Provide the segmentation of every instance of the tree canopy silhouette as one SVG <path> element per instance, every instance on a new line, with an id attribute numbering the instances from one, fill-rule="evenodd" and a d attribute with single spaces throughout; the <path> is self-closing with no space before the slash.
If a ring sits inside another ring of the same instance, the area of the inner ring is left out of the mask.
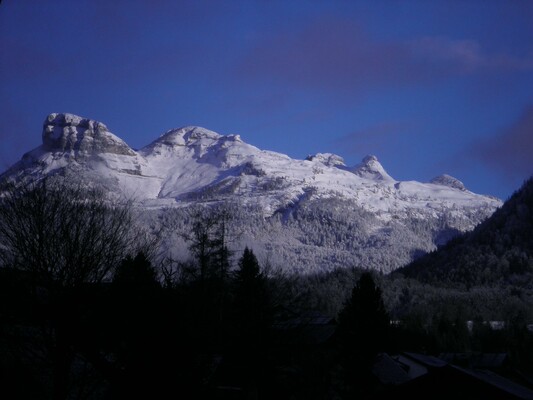
<path id="1" fill-rule="evenodd" d="M 260 340 L 259 336 L 263 334 L 271 321 L 271 312 L 266 277 L 261 273 L 260 266 L 252 250 L 246 247 L 239 261 L 238 269 L 235 273 L 235 297 L 234 304 L 243 340 Z"/>
<path id="2" fill-rule="evenodd" d="M 69 394 L 70 378 L 77 345 L 83 333 L 81 328 L 84 310 L 87 306 L 88 284 L 100 283 L 111 276 L 113 270 L 124 256 L 131 252 L 135 242 L 129 204 L 110 203 L 100 190 L 77 184 L 47 178 L 37 182 L 24 185 L 16 185 L 4 182 L 0 186 L 0 267 L 24 272 L 29 278 L 32 288 L 32 300 L 41 320 L 42 352 L 51 360 L 53 380 L 53 398 L 58 399 L 67 398 Z"/>
<path id="3" fill-rule="evenodd" d="M 354 287 L 350 297 L 339 314 L 339 321 L 338 330 L 343 361 L 347 382 L 354 387 L 363 384 L 369 384 L 365 378 L 356 384 L 355 380 L 362 377 L 368 376 L 370 368 L 378 352 L 386 349 L 389 331 L 390 321 L 383 302 L 381 289 L 376 285 L 371 272 L 364 272 Z"/>
<path id="4" fill-rule="evenodd" d="M 111 204 L 98 189 L 88 188 L 80 184 L 62 183 L 49 179 L 23 186 L 4 184 L 0 188 L 0 241 L 0 265 L 30 272 L 36 283 L 49 289 L 53 287 L 77 287 L 84 283 L 96 283 L 110 277 L 113 268 L 131 251 L 135 238 L 132 228 L 132 222 L 129 203 L 121 204 Z"/>

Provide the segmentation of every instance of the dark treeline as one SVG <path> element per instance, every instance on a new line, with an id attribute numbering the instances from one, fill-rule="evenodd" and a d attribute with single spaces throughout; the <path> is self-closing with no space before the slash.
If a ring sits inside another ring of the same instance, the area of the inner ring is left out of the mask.
<path id="1" fill-rule="evenodd" d="M 451 240 L 440 249 L 425 256 L 398 270 L 404 275 L 415 278 L 421 281 L 452 288 L 461 287 L 465 289 L 477 286 L 514 286 L 524 288 L 531 288 L 533 281 L 533 178 L 529 178 L 493 215 L 478 226 L 473 231 L 459 236 Z"/>
<path id="2" fill-rule="evenodd" d="M 8 398 L 70 399 L 176 398 L 255 399 L 311 399 L 370 398 L 386 389 L 371 371 L 377 354 L 384 352 L 391 354 L 408 351 L 437 356 L 442 353 L 503 352 L 509 354 L 509 370 L 528 374 L 533 371 L 533 338 L 526 325 L 532 323 L 530 291 L 510 285 L 471 286 L 453 289 L 420 281 L 397 274 L 387 275 L 360 269 L 341 269 L 322 275 L 288 276 L 271 267 L 259 263 L 251 248 L 231 253 L 227 234 L 228 214 L 194 210 L 192 230 L 182 233 L 188 240 L 190 260 L 175 260 L 168 258 L 154 266 L 153 246 L 130 219 L 128 205 L 105 201 L 100 192 L 78 187 L 66 188 L 50 181 L 20 189 L 6 188 L 0 202 L 0 377 L 2 396 Z M 490 321 L 502 321 L 500 329 L 491 328 Z"/>

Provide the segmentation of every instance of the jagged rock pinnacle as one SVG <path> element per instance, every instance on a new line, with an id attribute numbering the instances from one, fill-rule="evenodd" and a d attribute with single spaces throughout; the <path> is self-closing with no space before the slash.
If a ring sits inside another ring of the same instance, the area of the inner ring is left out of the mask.
<path id="1" fill-rule="evenodd" d="M 95 154 L 106 153 L 129 155 L 134 155 L 133 151 L 124 141 L 108 131 L 107 126 L 100 122 L 75 115 L 66 113 L 53 113 L 48 115 L 44 122 L 42 136 L 43 145 L 48 151 L 72 152 L 76 158 Z"/>

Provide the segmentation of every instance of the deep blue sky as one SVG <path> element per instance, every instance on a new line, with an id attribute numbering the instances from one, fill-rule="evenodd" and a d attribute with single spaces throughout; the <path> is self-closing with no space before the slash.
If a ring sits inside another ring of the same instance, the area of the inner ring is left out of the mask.
<path id="1" fill-rule="evenodd" d="M 462 180 L 470 190 L 506 198 L 533 173 L 533 2 L 508 0 L 452 1 L 300 1 L 44 0 L 4 0 L 0 6 L 0 171 L 15 162 L 27 151 L 40 144 L 42 122 L 50 112 L 69 112 L 98 120 L 136 149 L 147 144 L 169 129 L 186 125 L 199 125 L 223 134 L 237 133 L 247 142 L 261 148 L 282 152 L 299 159 L 316 152 L 334 152 L 344 157 L 348 165 L 355 165 L 367 154 L 375 154 L 395 179 L 427 181 L 444 172 Z"/>

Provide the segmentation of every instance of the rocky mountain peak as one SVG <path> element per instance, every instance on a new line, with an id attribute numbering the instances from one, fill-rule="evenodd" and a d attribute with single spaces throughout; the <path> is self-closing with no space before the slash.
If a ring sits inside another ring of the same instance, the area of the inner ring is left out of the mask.
<path id="1" fill-rule="evenodd" d="M 201 127 L 195 126 L 187 126 L 169 130 L 153 142 L 147 147 L 153 147 L 158 145 L 162 145 L 171 147 L 178 146 L 185 146 L 204 141 L 213 141 L 218 139 L 222 136 L 217 133 Z"/>
<path id="2" fill-rule="evenodd" d="M 72 153 L 77 158 L 96 154 L 105 153 L 128 155 L 135 155 L 134 151 L 121 139 L 110 132 L 105 124 L 97 121 L 66 113 L 53 113 L 48 115 L 43 124 L 43 130 L 42 135 L 43 147 L 48 151 L 57 152 Z"/>
<path id="3" fill-rule="evenodd" d="M 466 188 L 463 183 L 459 180 L 451 176 L 446 174 L 442 174 L 442 175 L 436 177 L 431 180 L 430 183 L 445 186 L 463 191 L 466 191 Z"/>
<path id="4" fill-rule="evenodd" d="M 351 169 L 351 172 L 363 178 L 379 181 L 388 180 L 393 181 L 394 179 L 388 174 L 380 163 L 375 155 L 368 155 L 363 158 L 362 162 Z"/>

